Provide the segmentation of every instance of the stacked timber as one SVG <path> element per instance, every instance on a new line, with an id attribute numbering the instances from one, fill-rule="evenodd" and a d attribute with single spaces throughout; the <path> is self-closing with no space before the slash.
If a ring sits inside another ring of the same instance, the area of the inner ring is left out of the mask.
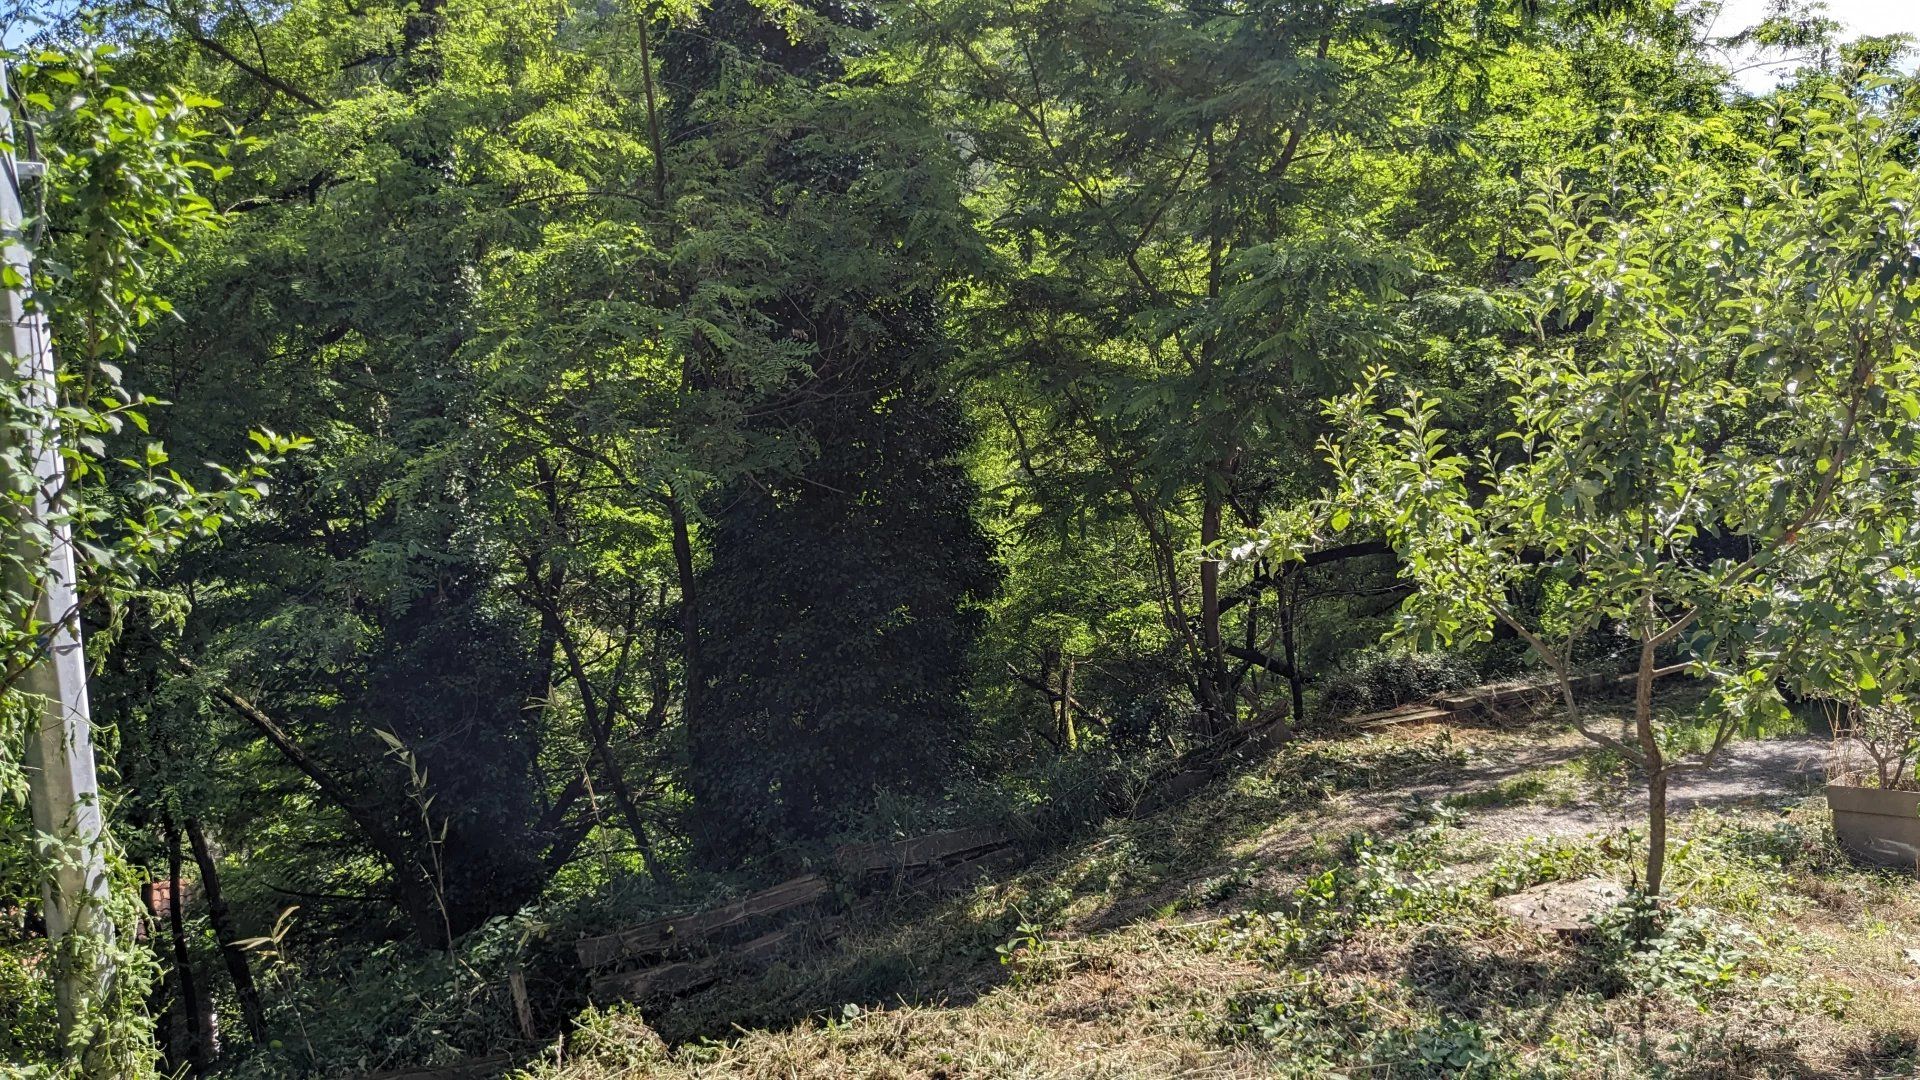
<path id="1" fill-rule="evenodd" d="M 893 886 L 937 892 L 966 883 L 981 874 L 1016 864 L 1023 856 L 1007 834 L 998 829 L 979 827 L 952 830 L 900 841 L 860 845 L 844 845 L 835 851 L 835 864 L 843 880 L 860 889 L 884 880 Z"/>
<path id="2" fill-rule="evenodd" d="M 658 919 L 599 936 L 583 938 L 576 942 L 576 952 L 583 967 L 594 968 L 621 961 L 649 958 L 699 948 L 708 944 L 715 936 L 763 918 L 782 915 L 818 901 L 832 892 L 829 883 L 818 873 L 808 873 L 720 906 L 688 914 Z"/>
<path id="3" fill-rule="evenodd" d="M 839 904 L 841 892 L 869 892 L 885 888 L 937 893 L 969 884 L 982 875 L 1017 864 L 1024 856 L 1007 835 L 996 829 L 970 827 L 891 842 L 843 846 L 836 851 L 834 863 L 841 890 L 820 873 L 808 873 L 719 906 L 649 921 L 575 942 L 580 966 L 593 973 L 592 996 L 597 1000 L 650 1000 L 684 995 L 710 986 L 729 976 L 762 968 L 784 953 L 829 942 L 839 935 L 845 920 L 822 910 Z"/>
<path id="4" fill-rule="evenodd" d="M 1412 723 L 1423 723 L 1445 721 L 1454 715 L 1454 709 L 1438 704 L 1421 702 L 1398 706 L 1385 710 L 1341 718 L 1340 723 L 1346 726 L 1363 729 L 1370 729 Z"/>
<path id="5" fill-rule="evenodd" d="M 713 983 L 728 971 L 764 965 L 787 946 L 832 935 L 824 920 L 809 933 L 800 916 L 833 894 L 832 886 L 823 875 L 808 873 L 718 906 L 686 914 L 651 920 L 604 935 L 582 938 L 574 944 L 580 964 L 590 971 L 600 971 L 591 984 L 596 999 L 635 999 L 683 994 Z M 755 928 L 765 932 L 748 938 Z M 775 922 L 788 924 L 764 929 Z"/>
<path id="6" fill-rule="evenodd" d="M 1559 693 L 1558 683 L 1516 680 L 1474 687 L 1436 696 L 1430 705 L 1461 717 L 1494 717 L 1516 710 L 1530 710 L 1551 702 Z M 1576 690 L 1587 690 L 1585 678 L 1576 682 Z"/>
<path id="7" fill-rule="evenodd" d="M 728 975 L 746 973 L 766 966 L 783 953 L 807 945 L 825 944 L 837 938 L 842 922 L 838 917 L 801 921 L 759 935 L 730 948 L 709 955 L 676 959 L 658 958 L 657 962 L 637 969 L 618 970 L 598 976 L 592 981 L 592 997 L 600 1001 L 619 1000 L 635 1001 L 680 996 L 712 985 Z"/>

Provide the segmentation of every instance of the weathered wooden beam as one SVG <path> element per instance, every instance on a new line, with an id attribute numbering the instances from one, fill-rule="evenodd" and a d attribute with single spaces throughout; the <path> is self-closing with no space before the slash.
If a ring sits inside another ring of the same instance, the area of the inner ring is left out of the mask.
<path id="1" fill-rule="evenodd" d="M 835 863 L 844 876 L 856 880 L 872 873 L 910 870 L 972 855 L 1007 844 L 1010 838 L 997 828 L 975 827 L 947 831 L 896 842 L 864 845 L 845 845 L 836 850 Z"/>
<path id="2" fill-rule="evenodd" d="M 791 925 L 762 935 L 726 951 L 706 958 L 666 963 L 632 971 L 618 972 L 595 978 L 591 990 L 594 1000 L 603 1002 L 615 1000 L 639 1001 L 690 994 L 713 984 L 729 973 L 747 971 L 765 966 L 788 948 L 809 938 L 824 942 L 837 937 L 844 925 L 840 918 L 832 918 Z"/>
<path id="3" fill-rule="evenodd" d="M 604 935 L 577 940 L 576 952 L 581 964 L 592 969 L 618 960 L 641 958 L 696 944 L 714 933 L 760 918 L 787 912 L 825 897 L 831 891 L 829 883 L 819 873 L 809 873 L 716 908 L 646 922 Z"/>
<path id="4" fill-rule="evenodd" d="M 1459 712 L 1494 709 L 1555 698 L 1559 693 L 1558 684 L 1553 682 L 1512 682 L 1472 688 L 1436 696 L 1431 705 Z M 1575 693 L 1591 693 L 1612 687 L 1632 687 L 1637 681 L 1638 673 L 1614 674 L 1601 672 L 1579 676 L 1572 680 Z M 1656 668 L 1653 673 L 1656 680 L 1686 671 L 1691 665 L 1685 661 Z"/>
<path id="5" fill-rule="evenodd" d="M 927 877 L 910 885 L 914 891 L 934 895 L 960 891 L 974 884 L 987 875 L 1012 868 L 1025 861 L 1025 853 L 1017 847 L 1008 846 L 990 850 L 933 872 Z"/>
<path id="6" fill-rule="evenodd" d="M 1377 712 L 1342 718 L 1339 723 L 1346 726 L 1367 729 L 1410 723 L 1422 723 L 1446 720 L 1454 715 L 1455 710 L 1451 708 L 1415 703 Z"/>
<path id="7" fill-rule="evenodd" d="M 712 959 L 668 963 L 638 970 L 611 974 L 596 978 L 592 984 L 592 999 L 603 1002 L 617 1000 L 640 1001 L 651 997 L 672 996 L 693 992 L 718 980 L 719 969 Z"/>

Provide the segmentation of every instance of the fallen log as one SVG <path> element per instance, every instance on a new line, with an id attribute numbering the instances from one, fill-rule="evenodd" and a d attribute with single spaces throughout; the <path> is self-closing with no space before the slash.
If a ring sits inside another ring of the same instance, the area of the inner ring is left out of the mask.
<path id="1" fill-rule="evenodd" d="M 1346 717 L 1339 721 L 1342 725 L 1364 729 L 1390 726 L 1407 723 L 1419 723 L 1446 720 L 1454 714 L 1452 708 L 1420 703 L 1414 703 L 1376 712 Z"/>
<path id="2" fill-rule="evenodd" d="M 856 882 L 872 874 L 890 872 L 899 873 L 964 859 L 1009 844 L 1011 839 L 1003 832 L 995 828 L 975 827 L 947 831 L 901 841 L 861 845 L 843 845 L 835 851 L 835 864 L 847 880 Z"/>
<path id="3" fill-rule="evenodd" d="M 582 967 L 595 968 L 617 961 L 661 955 L 698 944 L 714 934 L 754 920 L 787 912 L 819 900 L 831 892 L 830 884 L 819 873 L 810 873 L 712 909 L 652 921 L 604 935 L 583 938 L 576 942 L 576 952 Z"/>
<path id="4" fill-rule="evenodd" d="M 602 1002 L 615 1000 L 636 1001 L 682 996 L 712 985 L 728 974 L 750 971 L 768 964 L 788 948 L 809 939 L 825 943 L 838 936 L 844 925 L 840 918 L 832 918 L 793 925 L 761 935 L 730 950 L 706 958 L 674 962 L 600 976 L 593 981 L 590 991 L 594 1000 Z"/>

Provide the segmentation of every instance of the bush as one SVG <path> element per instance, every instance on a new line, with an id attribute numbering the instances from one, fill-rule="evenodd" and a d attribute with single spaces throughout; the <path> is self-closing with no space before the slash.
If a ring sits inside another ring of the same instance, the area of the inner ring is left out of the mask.
<path id="1" fill-rule="evenodd" d="M 8 1075 L 8 1066 L 54 1058 L 58 1042 L 51 982 L 45 975 L 49 960 L 43 939 L 13 939 L 10 928 L 0 923 L 0 1075 Z M 0 907 L 0 919 L 10 919 L 10 913 Z"/>
<path id="2" fill-rule="evenodd" d="M 1388 709 L 1476 683 L 1478 678 L 1473 666 L 1455 653 L 1427 653 L 1368 648 L 1355 655 L 1340 672 L 1326 679 L 1320 690 L 1320 716 L 1334 718 Z"/>

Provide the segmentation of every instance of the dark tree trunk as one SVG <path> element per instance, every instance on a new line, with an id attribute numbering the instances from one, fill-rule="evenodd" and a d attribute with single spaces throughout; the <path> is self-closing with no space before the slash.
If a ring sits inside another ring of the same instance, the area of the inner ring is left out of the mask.
<path id="1" fill-rule="evenodd" d="M 1280 615 L 1284 655 L 1287 671 L 1293 719 L 1295 725 L 1304 723 L 1304 678 L 1300 668 L 1295 629 L 1296 608 L 1298 581 L 1291 567 L 1286 573 L 1280 593 Z"/>
<path id="2" fill-rule="evenodd" d="M 169 814 L 162 820 L 168 859 L 168 916 L 178 998 L 177 1005 L 181 1015 L 185 1036 L 181 1054 L 194 1076 L 204 1073 L 209 1061 L 207 1032 L 203 1030 L 200 998 L 193 972 L 185 927 L 182 869 L 183 859 L 180 831 Z"/>
<path id="3" fill-rule="evenodd" d="M 1222 608 L 1219 586 L 1220 565 L 1212 548 L 1221 539 L 1222 521 L 1222 498 L 1209 487 L 1203 496 L 1200 540 L 1203 548 L 1200 564 L 1200 614 L 1202 651 L 1200 679 L 1203 685 L 1203 709 L 1208 714 L 1206 734 L 1211 735 L 1230 729 L 1234 721 L 1234 705 L 1225 679 L 1224 642 L 1221 626 Z"/>
<path id="4" fill-rule="evenodd" d="M 220 886 L 217 864 L 199 819 L 189 818 L 185 821 L 186 832 L 198 868 L 208 905 L 209 917 L 236 994 L 250 1038 L 256 1046 L 264 1046 L 267 1041 L 265 1020 L 258 992 L 253 980 L 245 949 L 241 946 Z"/>
<path id="5" fill-rule="evenodd" d="M 1648 779 L 1648 850 L 1644 888 L 1647 896 L 1658 897 L 1663 883 L 1667 841 L 1667 793 L 1669 770 L 1654 724 L 1652 705 L 1657 649 L 1655 637 L 1647 636 L 1642 639 L 1636 679 L 1635 706 L 1635 723 L 1637 739 Z M 1647 608 L 1652 609 L 1654 603 L 1649 599 Z"/>
<path id="6" fill-rule="evenodd" d="M 682 709 L 684 722 L 690 731 L 703 721 L 700 699 L 704 676 L 701 660 L 699 628 L 700 624 L 699 611 L 696 601 L 696 582 L 690 529 L 684 505 L 676 493 L 668 498 L 668 505 L 672 529 L 672 546 L 680 595 L 680 626 L 682 635 L 684 700 Z"/>

